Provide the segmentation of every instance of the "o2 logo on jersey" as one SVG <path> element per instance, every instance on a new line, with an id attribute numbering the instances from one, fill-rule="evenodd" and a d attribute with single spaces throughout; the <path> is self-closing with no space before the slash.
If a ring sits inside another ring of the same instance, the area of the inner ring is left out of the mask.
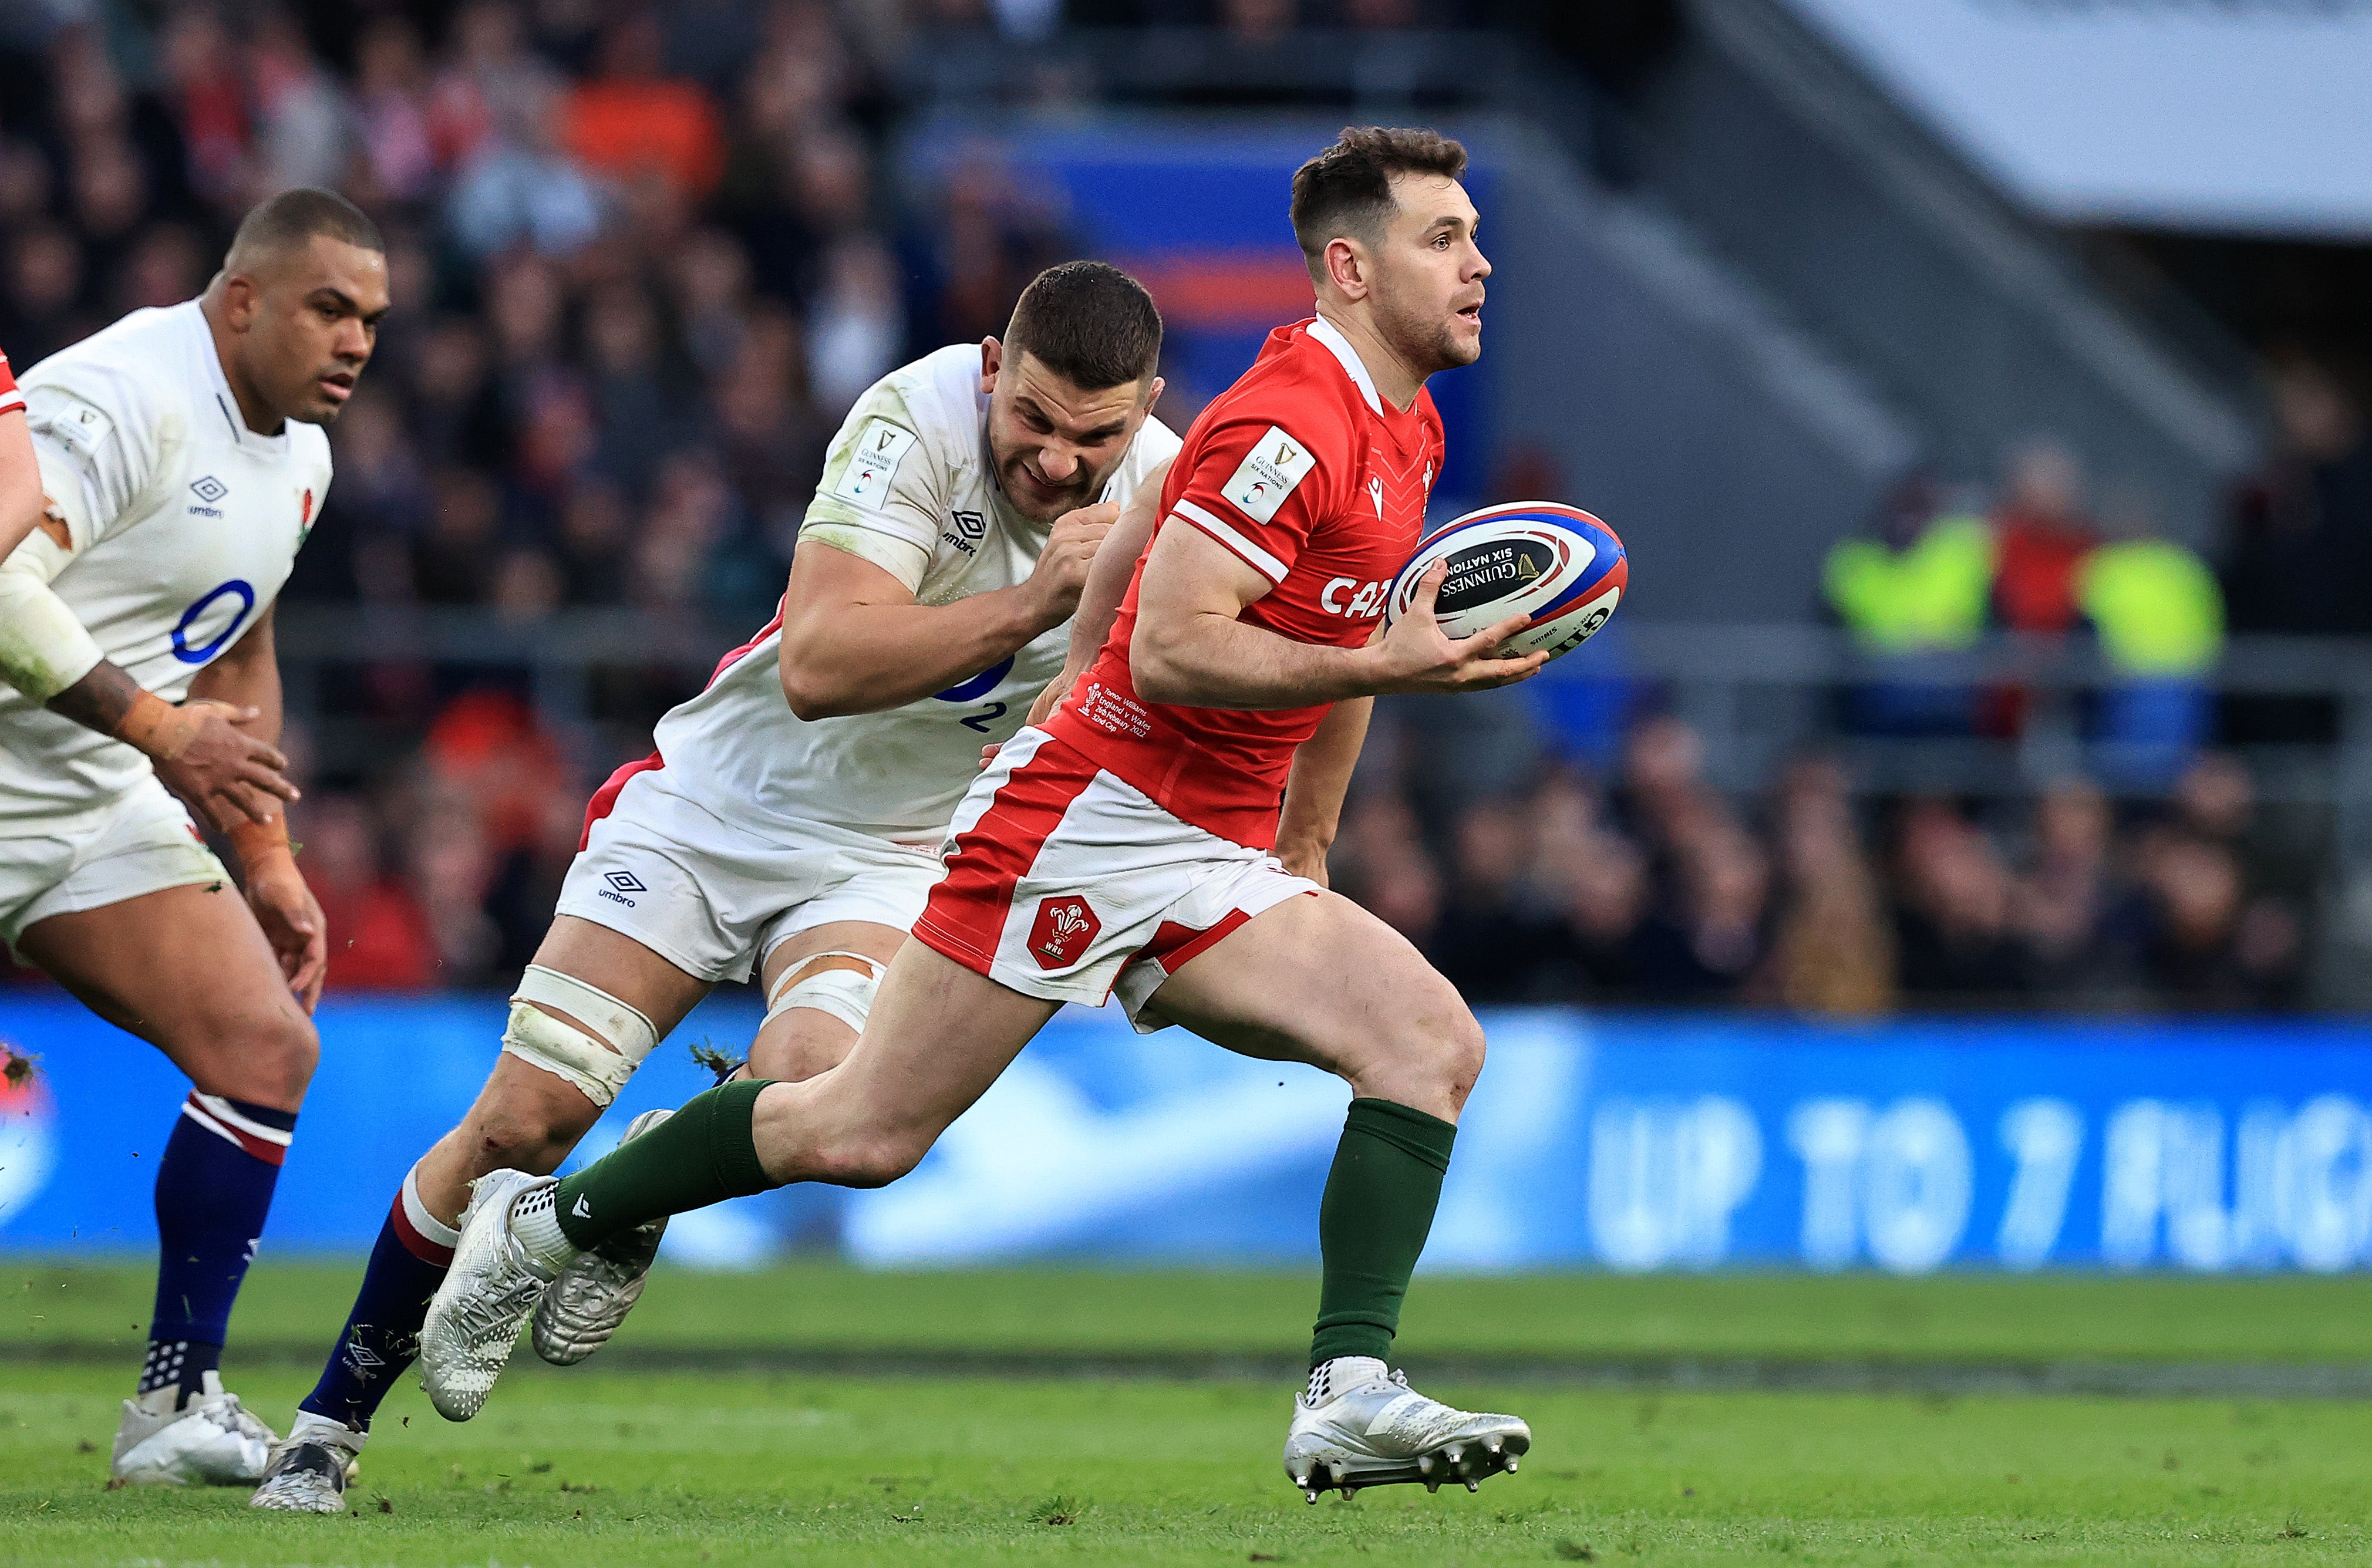
<path id="1" fill-rule="evenodd" d="M 982 699 L 1000 686 L 1014 668 L 1015 657 L 1009 655 L 1006 659 L 975 676 L 934 694 L 936 700 L 954 703 L 967 703 Z M 992 733 L 990 726 L 1008 712 L 1007 704 L 997 701 L 980 713 L 961 716 L 959 722 L 981 734 Z"/>
<path id="2" fill-rule="evenodd" d="M 256 595 L 250 583 L 234 578 L 215 587 L 192 603 L 183 612 L 170 633 L 174 656 L 185 664 L 205 664 L 231 643 L 255 608 Z M 213 627 L 218 620 L 217 608 L 227 597 L 237 598 L 237 609 L 210 634 L 199 625 L 202 620 Z M 192 646 L 192 638 L 203 634 L 206 640 Z"/>
<path id="3" fill-rule="evenodd" d="M 975 676 L 934 694 L 936 700 L 961 703 L 978 700 L 997 688 L 1010 673 L 1016 659 L 1009 655 L 1006 659 Z"/>
<path id="4" fill-rule="evenodd" d="M 1338 577 L 1329 581 L 1320 596 L 1320 608 L 1329 613 L 1356 619 L 1372 619 L 1383 613 L 1389 581 L 1360 582 L 1347 577 Z"/>

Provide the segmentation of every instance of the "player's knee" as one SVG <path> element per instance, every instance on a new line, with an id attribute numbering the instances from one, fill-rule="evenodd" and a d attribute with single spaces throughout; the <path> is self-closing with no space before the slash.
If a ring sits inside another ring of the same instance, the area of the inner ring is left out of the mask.
<path id="1" fill-rule="evenodd" d="M 211 1054 L 219 1066 L 214 1076 L 231 1098 L 293 1110 L 301 1104 L 320 1059 L 319 1037 L 313 1022 L 292 1005 L 227 1026 Z"/>
<path id="2" fill-rule="evenodd" d="M 583 1118 L 571 1118 L 533 1098 L 521 1097 L 473 1110 L 470 1125 L 470 1156 L 478 1174 L 506 1168 L 541 1174 L 550 1171 L 583 1134 Z"/>
<path id="3" fill-rule="evenodd" d="M 1460 1004 L 1439 1037 L 1433 1067 L 1452 1104 L 1461 1108 L 1479 1078 L 1487 1051 L 1483 1032 L 1471 1012 Z"/>
<path id="4" fill-rule="evenodd" d="M 470 1153 L 476 1176 L 502 1169 L 525 1170 L 534 1174 L 545 1174 L 552 1163 L 546 1153 L 553 1142 L 548 1129 L 530 1121 L 496 1119 L 480 1123 L 473 1131 Z"/>
<path id="5" fill-rule="evenodd" d="M 1402 1020 L 1383 1069 L 1394 1083 L 1404 1085 L 1411 1095 L 1460 1108 L 1478 1080 L 1485 1054 L 1484 1035 L 1479 1023 L 1460 998 L 1445 985 L 1436 1005 L 1411 1009 Z"/>

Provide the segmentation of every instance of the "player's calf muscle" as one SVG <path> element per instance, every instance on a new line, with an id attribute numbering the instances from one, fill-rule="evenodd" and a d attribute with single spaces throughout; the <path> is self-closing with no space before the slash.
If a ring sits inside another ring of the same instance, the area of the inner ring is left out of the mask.
<path id="1" fill-rule="evenodd" d="M 922 1125 L 892 1126 L 861 1113 L 849 1114 L 844 1096 L 834 1096 L 828 1074 L 805 1085 L 778 1084 L 763 1091 L 753 1105 L 752 1137 L 765 1174 L 778 1183 L 806 1180 L 854 1188 L 883 1187 L 910 1172 L 928 1150 L 939 1129 Z"/>

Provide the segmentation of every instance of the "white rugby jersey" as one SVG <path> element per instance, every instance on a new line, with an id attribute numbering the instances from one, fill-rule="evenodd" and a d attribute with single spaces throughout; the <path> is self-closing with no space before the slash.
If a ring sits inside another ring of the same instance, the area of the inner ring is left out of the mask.
<path id="1" fill-rule="evenodd" d="M 44 490 L 67 518 L 72 558 L 50 583 L 110 660 L 164 700 L 181 701 L 195 675 L 238 640 L 275 599 L 317 516 L 331 478 L 331 447 L 321 427 L 289 420 L 279 436 L 255 435 L 241 420 L 198 302 L 141 310 L 27 370 L 20 377 Z M 95 807 L 149 773 L 150 762 L 140 751 L 49 711 L 0 682 L 0 822 Z"/>
<path id="2" fill-rule="evenodd" d="M 803 721 L 792 714 L 779 679 L 780 613 L 752 642 L 727 657 L 705 691 L 665 715 L 655 731 L 665 784 L 735 824 L 771 819 L 829 824 L 884 838 L 935 844 L 978 770 L 981 747 L 1012 738 L 1040 691 L 1061 670 L 1068 649 L 1069 623 L 1047 631 L 1012 656 L 931 697 L 882 712 Z M 914 591 L 918 603 L 937 606 L 1021 583 L 1032 574 L 1050 530 L 1011 508 L 1000 491 L 987 445 L 988 395 L 980 390 L 982 351 L 971 343 L 943 348 L 882 378 L 855 405 L 834 440 L 800 533 L 803 547 L 837 547 L 882 567 Z M 1177 453 L 1179 437 L 1148 417 L 1099 499 L 1125 505 L 1150 469 Z"/>

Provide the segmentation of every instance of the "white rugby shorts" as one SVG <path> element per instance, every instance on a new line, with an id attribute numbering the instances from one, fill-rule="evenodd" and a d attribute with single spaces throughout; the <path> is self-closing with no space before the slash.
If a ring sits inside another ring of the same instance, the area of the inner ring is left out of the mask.
<path id="1" fill-rule="evenodd" d="M 745 826 L 726 821 L 669 786 L 664 765 L 634 772 L 595 797 L 583 846 L 569 868 L 554 911 L 608 927 L 657 952 L 688 974 L 711 981 L 749 979 L 775 945 L 831 921 L 860 921 L 907 931 L 920 913 L 941 867 L 933 845 L 908 846 L 826 824 L 768 822 Z"/>
<path id="2" fill-rule="evenodd" d="M 1140 1033 L 1167 1027 L 1142 1010 L 1169 975 L 1252 918 L 1296 895 L 1320 891 L 1316 883 L 1286 872 L 1272 854 L 1231 842 L 1180 819 L 1078 751 L 1037 728 L 1026 728 L 1003 747 L 961 803 L 949 830 L 947 869 L 912 935 L 945 956 L 1015 991 L 1050 1001 L 1099 1005 L 1116 992 Z"/>
<path id="3" fill-rule="evenodd" d="M 14 951 L 24 930 L 51 916 L 88 911 L 180 886 L 232 882 L 224 865 L 207 846 L 184 806 L 151 773 L 99 804 L 78 811 L 0 823 L 0 935 Z"/>

